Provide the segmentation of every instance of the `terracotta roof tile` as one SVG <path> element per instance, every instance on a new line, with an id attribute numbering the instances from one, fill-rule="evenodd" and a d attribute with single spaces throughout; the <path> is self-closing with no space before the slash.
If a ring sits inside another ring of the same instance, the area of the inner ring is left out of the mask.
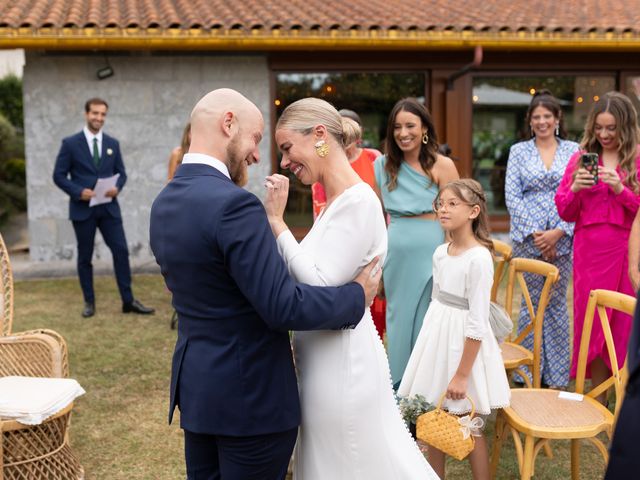
<path id="1" fill-rule="evenodd" d="M 363 30 L 380 29 L 425 30 L 433 26 L 437 30 L 450 28 L 456 32 L 465 29 L 497 31 L 553 31 L 560 28 L 565 32 L 640 31 L 640 0 L 603 3 L 596 0 L 485 0 L 481 5 L 475 0 L 402 0 L 353 0 L 349 2 L 320 0 L 236 0 L 232 2 L 211 0 L 0 0 L 0 24 L 9 27 L 91 27 L 190 28 L 197 27 L 208 29 L 218 24 L 222 29 L 239 28 L 246 30 L 258 27 L 268 30 L 280 24 L 284 29 L 298 28 L 304 30 L 358 29 Z"/>
<path id="2" fill-rule="evenodd" d="M 0 0 L 0 48 L 68 48 L 167 49 L 216 48 L 244 50 L 318 48 L 366 49 L 387 48 L 417 49 L 463 48 L 478 44 L 489 48 L 546 49 L 557 48 L 637 51 L 640 46 L 640 0 L 625 0 L 605 4 L 596 0 L 484 0 L 480 6 L 476 0 L 264 0 L 105 0 Z"/>

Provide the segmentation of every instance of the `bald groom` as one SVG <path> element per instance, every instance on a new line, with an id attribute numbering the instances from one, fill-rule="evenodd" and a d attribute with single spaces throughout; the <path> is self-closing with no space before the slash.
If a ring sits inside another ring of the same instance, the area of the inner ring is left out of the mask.
<path id="1" fill-rule="evenodd" d="M 284 479 L 296 438 L 300 415 L 297 385 L 287 331 L 354 328 L 375 295 L 381 272 L 372 272 L 375 260 L 351 283 L 341 287 L 314 287 L 294 282 L 279 254 L 262 205 L 256 196 L 241 188 L 247 182 L 247 167 L 260 160 L 258 145 L 262 138 L 264 123 L 259 109 L 240 93 L 230 89 L 219 89 L 209 93 L 197 103 L 191 115 L 191 145 L 173 179 L 155 199 L 151 212 L 151 246 L 166 282 L 173 295 L 173 304 L 179 316 L 179 327 L 172 368 L 169 422 L 176 405 L 180 410 L 180 420 L 185 436 L 185 456 L 188 479 L 259 480 Z"/>

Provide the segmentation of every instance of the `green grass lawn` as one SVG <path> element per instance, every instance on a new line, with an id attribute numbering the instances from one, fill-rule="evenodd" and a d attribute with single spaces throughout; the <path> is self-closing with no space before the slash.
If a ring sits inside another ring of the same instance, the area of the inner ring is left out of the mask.
<path id="1" fill-rule="evenodd" d="M 82 298 L 77 279 L 16 282 L 14 331 L 45 327 L 56 330 L 64 336 L 69 346 L 71 376 L 77 379 L 87 392 L 75 405 L 71 428 L 71 443 L 86 471 L 86 479 L 176 479 L 185 477 L 182 435 L 177 417 L 172 426 L 167 425 L 168 391 L 171 358 L 176 335 L 168 326 L 171 314 L 170 297 L 160 276 L 135 276 L 133 288 L 135 295 L 145 304 L 156 308 L 156 315 L 148 316 L 121 313 L 121 302 L 113 277 L 95 277 L 96 317 L 88 319 L 81 318 Z"/>
<path id="2" fill-rule="evenodd" d="M 176 333 L 168 328 L 171 315 L 170 297 L 160 276 L 142 275 L 134 278 L 134 293 L 143 303 L 157 308 L 154 316 L 143 316 L 121 313 L 121 305 L 113 277 L 95 277 L 97 297 L 95 318 L 85 319 L 81 318 L 82 299 L 77 279 L 64 279 L 16 282 L 14 332 L 35 328 L 51 328 L 62 334 L 67 340 L 70 353 L 71 376 L 77 379 L 88 393 L 76 402 L 70 434 L 72 445 L 86 471 L 86 479 L 114 480 L 119 479 L 174 479 L 185 478 L 182 435 L 177 417 L 172 426 L 167 425 L 168 393 L 170 365 Z M 548 459 L 541 454 L 536 464 L 536 479 L 570 478 L 570 470 L 568 442 L 553 442 L 554 458 Z M 582 452 L 581 480 L 598 479 L 603 477 L 604 463 L 594 448 L 586 442 Z M 513 443 L 509 438 L 503 449 L 497 479 L 519 478 Z M 449 461 L 447 479 L 471 479 L 468 462 Z M 486 434 L 491 435 L 493 426 L 491 422 Z"/>

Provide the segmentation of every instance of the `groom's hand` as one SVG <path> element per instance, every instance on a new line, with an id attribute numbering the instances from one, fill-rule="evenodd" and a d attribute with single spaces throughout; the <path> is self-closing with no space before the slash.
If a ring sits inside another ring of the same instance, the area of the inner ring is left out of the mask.
<path id="1" fill-rule="evenodd" d="M 355 279 L 354 281 L 362 286 L 365 294 L 365 308 L 371 305 L 377 292 L 382 273 L 381 265 L 379 265 L 380 257 L 375 257 L 361 272 Z"/>

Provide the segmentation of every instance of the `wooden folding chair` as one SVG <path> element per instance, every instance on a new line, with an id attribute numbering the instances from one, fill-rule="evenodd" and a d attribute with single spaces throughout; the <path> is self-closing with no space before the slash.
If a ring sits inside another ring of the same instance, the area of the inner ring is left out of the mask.
<path id="1" fill-rule="evenodd" d="M 605 309 L 609 308 L 633 315 L 636 301 L 634 297 L 616 292 L 605 290 L 592 290 L 587 307 L 581 340 L 575 388 L 575 393 L 582 395 L 582 400 L 571 400 L 560 398 L 561 391 L 549 389 L 525 388 L 511 390 L 511 406 L 498 412 L 494 446 L 491 461 L 491 477 L 494 478 L 497 469 L 502 443 L 507 432 L 510 431 L 513 437 L 522 480 L 529 480 L 534 472 L 535 459 L 541 448 L 551 439 L 571 439 L 571 480 L 579 480 L 579 461 L 580 439 L 589 439 L 608 462 L 608 451 L 603 442 L 595 436 L 604 431 L 610 440 L 623 397 L 626 374 L 618 365 L 608 317 Z M 591 385 L 591 390 L 585 390 L 585 378 L 589 345 L 596 309 L 603 330 L 608 354 L 612 370 L 611 376 L 599 385 Z M 612 386 L 616 396 L 616 407 L 613 414 L 595 399 Z M 524 447 L 520 435 L 524 435 Z"/>
<path id="2" fill-rule="evenodd" d="M 557 267 L 549 263 L 533 259 L 513 258 L 510 263 L 505 305 L 507 312 L 511 313 L 516 282 L 520 287 L 531 321 L 513 340 L 503 342 L 501 346 L 503 361 L 509 376 L 518 372 L 528 387 L 532 386 L 528 376 L 522 367 L 527 366 L 531 369 L 534 387 L 539 388 L 541 383 L 540 360 L 541 356 L 542 334 L 544 315 L 549 299 L 552 286 L 556 283 L 559 277 L 559 271 Z M 541 275 L 545 279 L 536 310 L 533 306 L 531 297 L 524 274 Z M 532 333 L 534 342 L 533 350 L 526 349 L 522 344 L 526 337 Z M 519 315 L 519 307 L 516 314 L 516 319 Z"/>
<path id="3" fill-rule="evenodd" d="M 497 295 L 500 284 L 506 271 L 506 269 L 512 257 L 512 247 L 508 244 L 499 240 L 492 239 L 494 251 L 494 272 L 493 285 L 491 291 L 491 302 L 497 302 Z"/>
<path id="4" fill-rule="evenodd" d="M 68 430 L 73 402 L 64 409 L 38 425 L 26 425 L 13 420 L 0 418 L 0 480 L 53 479 L 84 479 L 84 471 L 69 445 Z M 66 342 L 59 334 L 51 330 L 35 330 L 11 334 L 13 315 L 13 281 L 10 262 L 5 243 L 0 234 L 0 297 L 2 304 L 0 310 L 0 376 L 24 376 L 58 378 L 69 376 L 68 352 Z"/>

